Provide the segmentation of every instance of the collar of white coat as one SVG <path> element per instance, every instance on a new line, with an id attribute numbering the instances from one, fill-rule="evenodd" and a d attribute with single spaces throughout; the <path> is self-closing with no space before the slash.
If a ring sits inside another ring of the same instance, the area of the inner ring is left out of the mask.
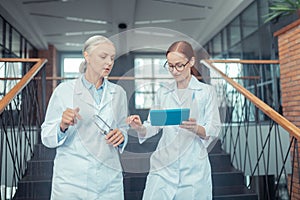
<path id="1" fill-rule="evenodd" d="M 83 101 L 91 105 L 94 105 L 94 101 L 93 98 L 88 90 L 84 85 L 82 81 L 82 76 L 85 74 L 82 74 L 77 80 L 75 84 L 74 93 L 80 97 Z M 116 92 L 116 90 L 112 83 L 111 83 L 106 79 L 104 77 L 104 82 L 105 87 L 104 87 L 102 99 L 100 105 L 101 108 L 105 106 L 107 104 L 112 101 L 113 97 Z"/>
<path id="2" fill-rule="evenodd" d="M 198 91 L 203 89 L 199 81 L 196 77 L 192 75 L 191 79 L 187 88 L 187 89 L 194 90 Z M 165 93 L 165 94 L 176 91 L 177 89 L 177 85 L 175 80 L 174 82 L 173 82 L 169 85 L 167 86 L 163 86 L 168 90 Z"/>
<path id="3" fill-rule="evenodd" d="M 91 83 L 86 79 L 84 75 L 82 76 L 81 76 L 80 80 L 82 81 L 84 86 L 90 90 L 92 87 L 97 88 L 95 89 L 98 90 L 102 88 L 103 89 L 107 83 L 106 84 L 107 80 L 106 82 L 104 78 L 103 80 L 104 80 L 101 86 L 98 88 L 95 87 L 95 85 Z"/>
<path id="4" fill-rule="evenodd" d="M 75 94 L 81 94 L 86 88 L 82 82 L 82 79 L 84 75 L 83 73 L 78 79 L 76 85 L 75 89 L 73 90 L 75 90 Z M 115 93 L 115 87 L 112 87 L 112 84 L 105 78 L 102 80 L 104 81 L 102 85 L 103 87 L 104 85 L 104 91 L 106 90 L 107 92 L 107 88 L 109 88 L 108 92 L 112 94 Z"/>

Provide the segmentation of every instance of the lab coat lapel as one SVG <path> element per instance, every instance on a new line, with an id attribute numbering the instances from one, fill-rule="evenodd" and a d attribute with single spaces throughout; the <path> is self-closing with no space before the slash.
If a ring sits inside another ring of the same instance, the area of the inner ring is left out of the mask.
<path id="1" fill-rule="evenodd" d="M 84 86 L 82 82 L 82 77 L 81 77 L 77 79 L 75 84 L 74 93 L 75 94 L 74 98 L 79 98 L 84 102 L 91 106 L 94 106 L 94 100 L 90 93 Z"/>
<path id="2" fill-rule="evenodd" d="M 166 95 L 171 94 L 171 98 L 174 100 L 177 105 L 181 105 L 181 101 L 179 99 L 176 90 L 177 92 L 177 89 L 176 82 L 173 82 L 170 86 L 169 84 L 168 91 L 164 94 Z"/>
<path id="3" fill-rule="evenodd" d="M 112 103 L 113 97 L 115 93 L 115 90 L 111 85 L 106 79 L 104 79 L 105 82 L 105 86 L 103 91 L 103 95 L 101 99 L 100 106 L 100 110 L 104 109 L 107 105 L 107 104 Z"/>
<path id="4" fill-rule="evenodd" d="M 98 108 L 98 113 L 106 123 L 110 126 L 112 126 L 114 118 L 114 109 L 112 104 L 114 103 L 112 102 L 115 97 L 114 96 L 116 92 L 115 93 L 115 89 L 110 82 L 105 79 L 105 86 L 103 92 L 103 93 L 100 104 Z M 114 128 L 113 126 L 112 128 Z"/>

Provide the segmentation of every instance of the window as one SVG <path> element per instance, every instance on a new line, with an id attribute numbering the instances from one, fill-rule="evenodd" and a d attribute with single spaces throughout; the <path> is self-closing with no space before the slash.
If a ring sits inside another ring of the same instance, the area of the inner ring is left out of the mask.
<path id="1" fill-rule="evenodd" d="M 4 47 L 3 46 L 3 44 L 4 30 L 3 28 L 4 24 L 3 19 L 0 17 L 0 46 Z M 2 49 L 1 50 L 2 52 Z"/>
<path id="2" fill-rule="evenodd" d="M 245 38 L 254 32 L 257 31 L 258 27 L 258 22 L 257 5 L 255 1 L 251 6 L 250 6 L 241 14 L 242 24 L 242 28 L 243 38 Z"/>
<path id="3" fill-rule="evenodd" d="M 222 30 L 222 41 L 221 39 L 223 47 L 223 51 L 227 51 L 228 49 L 228 40 L 227 33 L 227 29 L 226 28 Z"/>
<path id="4" fill-rule="evenodd" d="M 10 32 L 11 28 L 9 24 L 4 24 L 5 28 L 5 33 L 6 31 L 5 38 L 5 48 L 10 50 L 10 40 L 11 30 Z"/>
<path id="5" fill-rule="evenodd" d="M 150 56 L 136 56 L 134 60 L 135 87 L 135 109 L 147 109 L 151 108 L 154 104 L 154 100 L 155 92 L 160 88 L 162 84 L 165 84 L 172 81 L 172 77 L 168 70 L 163 67 L 163 66 L 166 61 L 165 55 L 156 55 Z"/>
<path id="6" fill-rule="evenodd" d="M 219 57 L 222 51 L 222 44 L 221 33 L 217 34 L 213 39 L 213 50 L 212 55 L 215 59 L 218 55 Z"/>
<path id="7" fill-rule="evenodd" d="M 22 63 L 17 63 L 19 62 L 14 63 L 10 63 L 0 62 L 0 77 L 5 78 L 21 78 L 22 76 Z M 9 80 L 9 79 L 0 82 L 0 97 L 2 98 L 17 84 L 19 80 L 17 79 L 13 79 Z M 16 108 L 20 109 L 20 104 L 18 104 L 12 103 L 12 109 L 16 109 Z M 14 99 L 14 101 L 20 102 L 21 100 L 21 95 L 17 95 Z"/>
<path id="8" fill-rule="evenodd" d="M 11 51 L 18 57 L 22 56 L 20 55 L 21 49 L 21 35 L 14 29 L 12 29 L 12 45 L 11 49 L 12 47 Z"/>
<path id="9" fill-rule="evenodd" d="M 62 57 L 62 77 L 69 78 L 74 78 L 78 77 L 79 73 L 79 68 L 80 64 L 84 59 L 81 55 L 79 56 L 70 55 L 66 55 Z"/>
<path id="10" fill-rule="evenodd" d="M 230 43 L 230 46 L 234 46 L 236 44 L 241 41 L 241 37 L 240 26 L 239 16 L 237 17 L 230 23 L 228 27 L 230 32 L 229 38 L 230 40 L 229 39 Z"/>

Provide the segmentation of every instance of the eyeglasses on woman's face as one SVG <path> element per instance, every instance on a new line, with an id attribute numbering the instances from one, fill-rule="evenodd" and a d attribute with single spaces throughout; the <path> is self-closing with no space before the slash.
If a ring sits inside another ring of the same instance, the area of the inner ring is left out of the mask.
<path id="1" fill-rule="evenodd" d="M 174 69 L 175 68 L 178 72 L 182 72 L 185 68 L 185 66 L 190 62 L 188 61 L 184 64 L 179 64 L 173 65 L 169 63 L 168 62 L 167 60 L 164 65 L 164 68 L 168 69 L 171 73 Z"/>

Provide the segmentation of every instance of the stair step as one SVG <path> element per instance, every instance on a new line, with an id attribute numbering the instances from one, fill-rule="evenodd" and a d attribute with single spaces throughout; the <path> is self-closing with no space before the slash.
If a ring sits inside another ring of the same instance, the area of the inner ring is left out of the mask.
<path id="1" fill-rule="evenodd" d="M 258 200 L 258 195 L 252 190 L 247 188 L 247 187 L 240 185 L 240 186 L 222 187 L 215 187 L 213 188 L 213 192 L 214 200 L 241 200 L 239 199 L 248 200 Z"/>
<path id="2" fill-rule="evenodd" d="M 157 145 L 161 137 L 161 133 L 158 134 L 148 139 L 140 145 L 136 132 L 132 130 L 131 129 L 128 133 L 128 141 L 125 151 L 129 152 L 138 153 L 151 153 L 156 150 Z"/>
<path id="3" fill-rule="evenodd" d="M 221 149 L 222 144 L 221 146 L 221 141 L 219 140 L 212 142 L 207 149 L 208 153 L 211 154 L 218 154 L 223 152 L 222 147 Z"/>
<path id="4" fill-rule="evenodd" d="M 21 181 L 20 179 L 19 183 L 24 183 L 39 182 L 51 182 L 52 180 L 52 173 L 51 175 L 43 176 L 25 176 Z"/>
<path id="5" fill-rule="evenodd" d="M 123 173 L 123 177 L 124 189 L 125 193 L 130 192 L 137 192 L 142 191 L 144 190 L 147 177 L 148 173 Z"/>
<path id="6" fill-rule="evenodd" d="M 242 185 L 244 185 L 244 176 L 242 172 L 233 168 L 232 167 L 231 171 L 222 171 L 212 172 L 212 182 L 214 187 L 235 186 Z"/>
<path id="7" fill-rule="evenodd" d="M 56 153 L 56 149 L 54 148 L 48 148 L 42 144 L 36 144 L 34 150 L 34 155 L 31 160 L 53 160 L 55 157 Z"/>
<path id="8" fill-rule="evenodd" d="M 125 151 L 137 153 L 149 153 L 155 151 L 156 148 L 160 138 L 161 138 L 161 133 L 158 134 L 146 140 L 144 143 L 140 144 L 138 140 L 137 134 L 132 130 L 128 132 L 128 143 L 125 149 Z M 221 143 L 220 140 L 216 140 L 218 141 L 212 143 L 208 148 L 209 154 L 215 154 L 222 153 L 223 151 L 221 147 Z"/>
<path id="9" fill-rule="evenodd" d="M 121 161 L 125 172 L 145 172 L 149 170 L 150 163 L 149 159 L 151 155 L 146 153 L 142 154 L 126 152 L 124 152 L 121 156 Z M 44 155 L 44 159 L 36 160 L 38 159 L 33 159 L 28 162 L 28 169 L 29 175 L 43 175 L 43 173 L 52 173 L 53 167 L 53 160 L 46 160 L 46 158 Z M 217 154 L 210 154 L 209 157 L 211 163 L 212 169 L 212 171 L 218 171 L 225 170 L 231 168 L 230 155 L 225 153 L 219 153 Z"/>
<path id="10" fill-rule="evenodd" d="M 26 175 L 31 176 L 52 176 L 53 171 L 53 167 L 54 161 L 52 160 L 31 160 L 29 161 L 28 162 L 27 168 L 26 172 Z"/>
<path id="11" fill-rule="evenodd" d="M 212 170 L 213 171 L 220 171 L 222 169 L 228 169 L 228 170 L 233 167 L 232 166 L 230 159 L 230 155 L 224 152 L 218 152 L 220 153 L 210 154 L 209 153 L 209 158 Z"/>
<path id="12" fill-rule="evenodd" d="M 150 158 L 151 154 L 149 153 L 145 153 L 141 154 L 137 153 L 125 152 L 120 156 L 122 165 L 125 172 L 139 173 L 144 172 L 148 172 L 148 171 L 150 167 Z M 214 154 L 210 154 L 209 157 L 211 165 L 212 171 L 219 171 L 217 172 L 224 171 L 229 170 L 229 172 L 232 168 L 232 166 L 230 160 L 230 155 L 226 153 L 222 152 L 223 153 Z"/>
<path id="13" fill-rule="evenodd" d="M 212 178 L 213 186 L 216 187 L 224 187 L 235 186 L 239 186 L 244 184 L 244 178 L 243 173 L 231 167 L 230 171 L 226 171 L 212 172 Z M 124 173 L 124 181 L 123 179 L 124 185 L 124 190 L 127 191 L 142 191 L 145 185 L 146 179 L 148 173 Z"/>
<path id="14" fill-rule="evenodd" d="M 47 198 L 49 199 L 51 192 L 51 186 L 52 182 L 51 177 L 39 176 L 25 176 L 18 184 L 18 188 L 14 199 L 18 199 L 25 198 L 34 199 Z"/>
<path id="15" fill-rule="evenodd" d="M 136 191 L 132 192 L 125 192 L 124 197 L 125 195 L 125 200 L 142 200 L 143 192 L 144 191 Z"/>
<path id="16" fill-rule="evenodd" d="M 31 197 L 25 198 L 27 197 L 14 197 L 13 200 L 48 200 L 51 198 L 49 197 L 34 197 L 36 198 Z"/>
<path id="17" fill-rule="evenodd" d="M 121 154 L 120 158 L 123 169 L 124 172 L 137 173 L 141 173 L 148 172 L 150 168 L 150 158 L 151 154 L 149 153 L 139 153 L 123 152 L 125 153 Z"/>

